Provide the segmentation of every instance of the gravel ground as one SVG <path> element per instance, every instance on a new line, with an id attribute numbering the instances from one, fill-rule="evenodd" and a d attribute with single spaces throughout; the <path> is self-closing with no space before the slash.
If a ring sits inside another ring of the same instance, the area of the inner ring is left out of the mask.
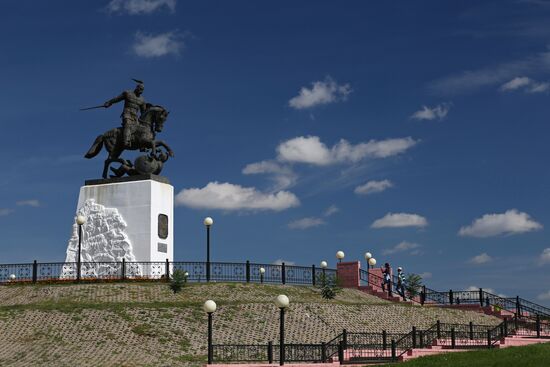
<path id="1" fill-rule="evenodd" d="M 219 306 L 214 316 L 214 343 L 225 344 L 265 343 L 270 340 L 276 341 L 278 333 L 278 310 L 273 303 L 275 296 L 282 293 L 287 294 L 291 301 L 286 320 L 286 339 L 288 343 L 317 343 L 330 340 L 345 328 L 349 331 L 370 331 L 407 332 L 414 326 L 425 328 L 440 320 L 444 322 L 487 324 L 497 325 L 500 319 L 472 312 L 455 310 L 394 304 L 356 290 L 343 290 L 334 301 L 323 301 L 317 289 L 307 287 L 218 283 L 214 284 L 189 284 L 182 292 L 175 295 L 163 283 L 107 283 L 105 284 L 0 286 L 0 366 L 195 366 L 204 364 L 206 352 L 206 317 L 201 304 L 207 299 L 214 299 Z"/>

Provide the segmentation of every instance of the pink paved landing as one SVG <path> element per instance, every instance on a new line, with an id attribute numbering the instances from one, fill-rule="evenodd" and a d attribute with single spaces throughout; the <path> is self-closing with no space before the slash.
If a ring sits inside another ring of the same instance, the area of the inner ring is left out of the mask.
<path id="1" fill-rule="evenodd" d="M 266 364 L 258 363 L 252 363 L 248 364 L 215 364 L 211 366 L 220 367 L 279 367 L 278 363 L 271 364 L 265 363 Z M 331 363 L 305 363 L 301 364 L 295 363 L 285 363 L 284 366 L 291 367 L 307 367 L 340 366 L 339 362 L 335 362 Z M 209 367 L 211 365 L 204 365 L 205 367 Z"/>

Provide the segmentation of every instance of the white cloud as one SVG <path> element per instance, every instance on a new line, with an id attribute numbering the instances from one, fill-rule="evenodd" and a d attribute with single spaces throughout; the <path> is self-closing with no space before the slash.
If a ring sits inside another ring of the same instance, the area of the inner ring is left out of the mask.
<path id="1" fill-rule="evenodd" d="M 386 249 L 381 253 L 384 255 L 388 255 L 400 252 L 404 252 L 406 251 L 418 249 L 421 245 L 415 243 L 411 243 L 406 241 L 403 241 L 392 248 Z M 417 251 L 412 251 L 416 252 L 417 255 Z"/>
<path id="2" fill-rule="evenodd" d="M 501 293 L 497 293 L 496 290 L 495 290 L 491 288 L 482 288 L 484 292 L 485 292 L 496 295 L 499 297 L 505 298 L 507 297 L 506 295 Z M 479 291 L 480 288 L 474 285 L 470 286 L 466 289 L 464 290 L 469 291 Z"/>
<path id="3" fill-rule="evenodd" d="M 550 289 L 549 291 L 539 294 L 537 297 L 538 300 L 550 300 Z"/>
<path id="4" fill-rule="evenodd" d="M 515 77 L 515 78 L 507 82 L 500 87 L 501 92 L 502 91 L 509 91 L 524 87 L 528 85 L 532 82 L 530 78 L 526 77 Z"/>
<path id="5" fill-rule="evenodd" d="M 540 265 L 549 264 L 550 264 L 550 248 L 545 248 L 540 255 L 538 260 Z"/>
<path id="6" fill-rule="evenodd" d="M 340 210 L 337 206 L 333 205 L 331 205 L 324 211 L 323 215 L 326 217 L 332 216 L 334 214 L 340 211 Z"/>
<path id="7" fill-rule="evenodd" d="M 133 45 L 133 49 L 136 55 L 147 58 L 160 57 L 171 54 L 175 55 L 179 55 L 184 46 L 183 40 L 184 36 L 175 31 L 155 35 L 143 33 L 138 31 L 135 35 L 135 40 Z"/>
<path id="8" fill-rule="evenodd" d="M 296 109 L 302 109 L 311 108 L 318 105 L 326 104 L 341 101 L 345 101 L 352 90 L 349 84 L 338 85 L 331 77 L 327 76 L 324 81 L 317 81 L 312 83 L 312 87 L 309 89 L 306 87 L 302 87 L 298 95 L 289 100 L 289 105 Z"/>
<path id="9" fill-rule="evenodd" d="M 479 291 L 480 287 L 473 285 L 465 289 L 467 291 Z M 494 289 L 490 288 L 483 288 L 483 291 L 488 292 L 486 293 L 496 294 L 496 291 Z"/>
<path id="10" fill-rule="evenodd" d="M 295 265 L 295 262 L 291 261 L 289 261 L 282 259 L 277 259 L 271 264 L 274 265 L 282 265 L 282 263 L 285 263 L 285 265 L 289 265 L 290 266 Z"/>
<path id="11" fill-rule="evenodd" d="M 535 83 L 530 86 L 527 90 L 527 92 L 532 93 L 539 93 L 547 91 L 550 87 L 550 83 L 546 82 L 541 82 L 539 83 Z"/>
<path id="12" fill-rule="evenodd" d="M 479 265 L 491 262 L 494 259 L 486 253 L 482 253 L 482 254 L 475 256 L 469 260 L 469 263 L 477 265 Z"/>
<path id="13" fill-rule="evenodd" d="M 176 197 L 176 204 L 187 206 L 192 208 L 211 209 L 234 210 L 269 210 L 280 211 L 300 205 L 300 201 L 293 193 L 286 191 L 280 191 L 273 193 L 266 193 L 260 192 L 252 187 L 244 187 L 229 183 L 210 182 L 204 188 L 196 188 L 184 189 L 179 192 Z"/>
<path id="14" fill-rule="evenodd" d="M 427 106 L 422 106 L 422 109 L 413 113 L 411 116 L 412 119 L 421 120 L 432 120 L 437 119 L 441 120 L 446 117 L 450 109 L 451 104 L 447 103 L 442 104 L 438 105 L 431 108 Z"/>
<path id="15" fill-rule="evenodd" d="M 176 0 L 111 0 L 107 6 L 107 11 L 110 13 L 126 13 L 132 15 L 149 14 L 164 7 L 168 8 L 172 13 L 175 12 Z"/>
<path id="16" fill-rule="evenodd" d="M 429 86 L 432 90 L 438 93 L 457 93 L 466 92 L 485 87 L 500 84 L 509 81 L 518 75 L 534 73 L 548 73 L 550 70 L 550 51 L 546 51 L 541 53 L 510 62 L 503 63 L 475 70 L 466 71 L 433 81 Z"/>
<path id="17" fill-rule="evenodd" d="M 372 223 L 371 228 L 401 227 L 424 227 L 428 225 L 427 219 L 421 216 L 416 214 L 398 213 L 388 213 L 382 218 L 378 219 Z"/>
<path id="18" fill-rule="evenodd" d="M 428 279 L 432 278 L 432 273 L 430 272 L 425 272 L 420 274 L 419 274 L 422 279 Z"/>
<path id="19" fill-rule="evenodd" d="M 248 164 L 241 172 L 246 175 L 259 174 L 271 174 L 271 177 L 275 184 L 274 190 L 279 190 L 287 188 L 293 186 L 297 180 L 297 176 L 290 167 L 282 165 L 274 161 L 262 161 L 254 163 Z"/>
<path id="20" fill-rule="evenodd" d="M 4 208 L 0 208 L 0 216 L 6 216 L 10 214 L 15 211 L 12 209 Z"/>
<path id="21" fill-rule="evenodd" d="M 37 207 L 41 206 L 41 203 L 38 201 L 40 200 L 32 199 L 30 200 L 24 200 L 16 202 L 16 205 L 20 206 L 24 206 Z"/>
<path id="22" fill-rule="evenodd" d="M 527 213 L 517 211 L 516 209 L 511 209 L 502 214 L 486 214 L 474 221 L 471 225 L 460 228 L 458 234 L 462 236 L 482 237 L 480 238 L 495 236 L 503 234 L 511 235 L 542 229 L 543 226 L 537 222 L 531 219 Z"/>
<path id="23" fill-rule="evenodd" d="M 368 182 L 363 185 L 357 186 L 354 191 L 356 194 L 363 195 L 367 195 L 384 191 L 389 188 L 393 187 L 393 183 L 386 179 L 387 180 L 377 181 L 373 180 Z"/>
<path id="24" fill-rule="evenodd" d="M 329 150 L 324 143 L 321 142 L 319 137 L 315 136 L 311 136 L 305 137 L 301 136 L 286 141 L 282 143 L 277 147 L 278 159 L 282 161 L 306 163 L 317 165 L 327 165 L 332 163 L 333 159 Z"/>
<path id="25" fill-rule="evenodd" d="M 323 225 L 327 224 L 326 223 L 323 219 L 314 217 L 305 217 L 307 218 L 302 218 L 291 222 L 287 225 L 291 229 L 306 229 Z"/>
<path id="26" fill-rule="evenodd" d="M 505 92 L 508 91 L 513 91 L 518 89 L 522 89 L 526 92 L 531 93 L 539 93 L 547 91 L 550 87 L 550 83 L 546 82 L 538 82 L 534 80 L 527 77 L 516 77 L 511 80 L 503 84 L 500 88 L 500 90 Z"/>
<path id="27" fill-rule="evenodd" d="M 368 157 L 383 158 L 400 154 L 418 143 L 410 137 L 381 140 L 382 141 L 371 140 L 366 143 L 361 143 L 354 145 L 343 139 L 342 139 L 330 149 L 316 136 L 301 136 L 286 141 L 280 144 L 277 148 L 278 155 L 277 160 L 285 162 L 303 163 L 323 166 L 337 163 L 348 162 L 354 163 Z"/>

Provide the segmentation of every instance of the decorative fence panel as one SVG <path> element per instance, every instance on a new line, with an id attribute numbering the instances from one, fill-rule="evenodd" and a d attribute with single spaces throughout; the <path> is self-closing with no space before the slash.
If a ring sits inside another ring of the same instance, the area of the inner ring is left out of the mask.
<path id="1" fill-rule="evenodd" d="M 286 277 L 285 282 L 291 284 L 313 284 L 313 278 L 314 280 L 313 271 L 313 267 L 293 266 L 285 266 Z"/>
<path id="2" fill-rule="evenodd" d="M 262 268 L 266 271 L 263 275 L 263 282 L 268 283 L 275 283 L 282 284 L 283 280 L 282 275 L 283 277 L 282 265 L 266 264 L 251 264 L 251 272 L 254 268 L 254 273 L 259 275 L 256 279 L 260 279 L 260 268 Z"/>
<path id="3" fill-rule="evenodd" d="M 364 333 L 348 332 L 346 335 L 346 339 L 344 357 L 347 361 L 353 362 L 368 361 L 376 361 L 391 360 L 392 358 L 391 340 L 397 340 L 405 336 L 405 334 L 384 333 Z"/>
<path id="4" fill-rule="evenodd" d="M 285 361 L 290 362 L 321 362 L 323 354 L 322 349 L 322 344 L 284 344 L 285 357 Z M 273 345 L 273 361 L 280 361 L 280 350 L 279 345 Z"/>
<path id="5" fill-rule="evenodd" d="M 213 360 L 218 363 L 223 362 L 268 362 L 268 345 L 256 344 L 249 344 L 247 345 L 212 345 L 212 352 Z"/>
<path id="6" fill-rule="evenodd" d="M 27 281 L 33 281 L 33 264 L 9 264 L 5 265 L 0 265 L 0 282 L 8 282 L 12 280 Z"/>
<path id="7" fill-rule="evenodd" d="M 446 348 L 456 349 L 461 348 L 483 348 L 487 347 L 487 332 L 495 327 L 494 326 L 486 325 L 462 324 L 449 324 L 441 323 L 440 328 L 439 335 L 436 340 L 437 344 Z"/>

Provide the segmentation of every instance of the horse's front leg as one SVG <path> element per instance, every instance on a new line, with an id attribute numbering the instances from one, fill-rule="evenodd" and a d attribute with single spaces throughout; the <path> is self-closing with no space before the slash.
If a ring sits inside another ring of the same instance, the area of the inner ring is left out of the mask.
<path id="1" fill-rule="evenodd" d="M 107 179 L 108 171 L 109 167 L 111 163 L 116 162 L 123 164 L 127 163 L 126 162 L 120 158 L 120 156 L 124 150 L 120 148 L 113 144 L 113 148 L 109 151 L 109 155 L 104 164 L 103 177 L 105 179 Z"/>
<path id="2" fill-rule="evenodd" d="M 107 177 L 108 173 L 108 169 L 112 161 L 110 158 L 107 158 L 104 162 L 104 167 L 102 175 L 103 178 L 105 179 L 109 178 Z"/>

